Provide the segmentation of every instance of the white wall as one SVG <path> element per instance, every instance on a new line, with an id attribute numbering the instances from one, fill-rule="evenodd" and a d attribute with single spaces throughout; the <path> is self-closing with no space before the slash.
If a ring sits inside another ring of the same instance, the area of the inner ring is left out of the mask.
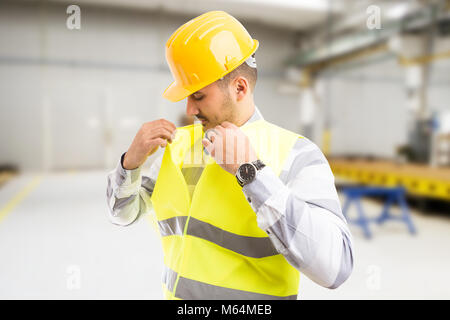
<path id="1" fill-rule="evenodd" d="M 408 143 L 407 121 L 408 117 L 407 103 L 406 78 L 405 70 L 398 63 L 395 57 L 387 57 L 371 63 L 360 61 L 357 67 L 328 73 L 319 77 L 318 84 L 322 93 L 321 108 L 323 108 L 328 104 L 331 111 L 331 154 L 336 156 L 349 154 L 358 155 L 368 155 L 391 158 L 395 156 L 397 146 Z M 450 67 L 449 60 L 435 60 L 432 65 L 427 97 L 428 105 L 431 112 L 449 108 L 450 94 Z M 321 123 L 319 131 L 324 127 Z"/>
<path id="2" fill-rule="evenodd" d="M 433 64 L 430 70 L 430 86 L 427 94 L 430 110 L 438 112 L 446 110 L 447 112 L 450 111 L 450 59 L 445 59 L 441 60 L 436 60 Z M 446 52 L 450 52 L 450 43 L 446 51 Z"/>
<path id="3" fill-rule="evenodd" d="M 184 102 L 170 103 L 160 96 L 172 80 L 164 59 L 164 44 L 172 32 L 190 18 L 157 13 L 98 7 L 81 6 L 81 30 L 69 30 L 66 26 L 66 7 L 62 5 L 6 2 L 0 5 L 0 163 L 14 163 L 24 170 L 98 168 L 110 168 L 115 165 L 119 157 L 128 147 L 141 124 L 162 117 L 178 124 L 184 109 Z M 293 130 L 297 129 L 295 113 L 297 100 L 295 96 L 281 96 L 275 89 L 280 80 L 281 62 L 292 52 L 293 34 L 287 31 L 254 24 L 244 23 L 254 38 L 260 40 L 260 47 L 256 55 L 259 75 L 256 91 L 256 103 L 269 121 Z"/>
<path id="4" fill-rule="evenodd" d="M 334 72 L 329 72 L 318 79 L 322 98 L 321 103 L 322 110 L 329 108 L 331 115 L 331 155 L 337 155 L 353 154 L 362 155 L 392 156 L 396 145 L 406 142 L 406 123 L 402 123 L 406 114 L 405 95 L 403 84 L 404 79 L 401 69 L 393 58 L 378 62 L 360 64 L 356 67 Z"/>

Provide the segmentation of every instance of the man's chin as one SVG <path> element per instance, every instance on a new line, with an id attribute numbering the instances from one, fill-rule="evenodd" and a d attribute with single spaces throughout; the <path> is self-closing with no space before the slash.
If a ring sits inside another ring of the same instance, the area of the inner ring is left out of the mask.
<path id="1" fill-rule="evenodd" d="M 205 121 L 207 122 L 202 122 L 202 124 L 204 131 L 205 131 L 214 127 L 214 126 L 209 123 L 209 121 Z"/>
<path id="2" fill-rule="evenodd" d="M 214 122 L 212 122 L 208 120 L 201 120 L 201 123 L 204 130 L 205 131 L 209 129 L 211 129 L 217 126 L 220 123 Z"/>

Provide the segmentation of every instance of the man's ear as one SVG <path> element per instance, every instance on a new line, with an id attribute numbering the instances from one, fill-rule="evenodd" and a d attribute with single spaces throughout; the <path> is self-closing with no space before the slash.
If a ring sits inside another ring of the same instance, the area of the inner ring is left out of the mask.
<path id="1" fill-rule="evenodd" d="M 241 100 L 247 95 L 249 88 L 249 84 L 248 80 L 244 77 L 240 76 L 236 78 L 234 82 L 234 88 L 237 100 Z"/>

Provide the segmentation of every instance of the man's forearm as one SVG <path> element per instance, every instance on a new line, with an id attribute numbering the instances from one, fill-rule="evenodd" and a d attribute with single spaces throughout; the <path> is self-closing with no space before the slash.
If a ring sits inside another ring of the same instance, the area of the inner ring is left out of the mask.
<path id="1" fill-rule="evenodd" d="M 243 188 L 244 193 L 257 214 L 258 225 L 267 232 L 277 250 L 285 256 L 289 263 L 320 285 L 330 288 L 336 288 L 347 279 L 353 269 L 352 239 L 345 220 L 342 214 L 337 193 L 334 186 L 334 178 L 324 157 L 318 157 L 322 160 L 312 159 L 304 162 L 305 166 L 299 169 L 295 176 L 286 184 L 268 167 L 261 170 L 254 181 Z"/>

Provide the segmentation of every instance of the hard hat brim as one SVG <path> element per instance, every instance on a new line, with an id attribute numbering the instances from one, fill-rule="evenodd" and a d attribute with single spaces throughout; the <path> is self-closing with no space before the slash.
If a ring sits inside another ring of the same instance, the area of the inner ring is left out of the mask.
<path id="1" fill-rule="evenodd" d="M 187 90 L 187 89 L 180 85 L 179 85 L 174 81 L 166 88 L 162 96 L 172 102 L 177 102 L 184 99 L 195 91 L 191 92 L 191 90 Z"/>
<path id="2" fill-rule="evenodd" d="M 163 97 L 167 99 L 172 102 L 177 102 L 182 100 L 193 93 L 199 90 L 216 81 L 230 72 L 234 69 L 230 69 L 221 74 L 215 79 L 209 82 L 203 83 L 192 88 L 188 89 L 184 87 L 180 84 L 177 84 L 176 81 L 172 82 L 163 92 Z M 249 54 L 245 55 L 242 60 L 237 63 L 236 67 L 240 65 L 258 49 L 259 45 L 259 41 L 253 38 L 253 47 Z"/>

